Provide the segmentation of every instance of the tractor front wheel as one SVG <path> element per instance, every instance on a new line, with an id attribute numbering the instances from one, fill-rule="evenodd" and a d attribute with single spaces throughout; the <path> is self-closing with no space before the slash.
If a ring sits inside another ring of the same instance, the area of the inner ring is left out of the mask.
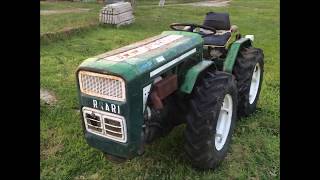
<path id="1" fill-rule="evenodd" d="M 198 82 L 191 96 L 190 105 L 190 110 L 186 117 L 187 125 L 185 132 L 185 137 L 186 141 L 185 146 L 186 153 L 189 157 L 194 167 L 201 169 L 215 169 L 225 157 L 229 148 L 232 134 L 234 129 L 237 112 L 237 92 L 236 83 L 234 78 L 230 73 L 216 71 L 215 73 L 207 72 L 203 78 Z"/>

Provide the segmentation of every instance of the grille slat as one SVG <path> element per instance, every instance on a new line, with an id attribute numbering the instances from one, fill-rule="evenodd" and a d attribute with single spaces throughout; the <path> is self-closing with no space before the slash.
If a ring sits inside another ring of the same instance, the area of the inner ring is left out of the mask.
<path id="1" fill-rule="evenodd" d="M 100 120 L 98 120 L 86 117 L 88 118 L 85 119 L 88 119 L 92 121 L 95 121 L 100 123 Z"/>
<path id="2" fill-rule="evenodd" d="M 116 132 L 121 134 L 121 127 L 113 127 L 106 125 L 105 124 L 105 129 L 108 130 Z"/>
<path id="3" fill-rule="evenodd" d="M 101 133 L 102 132 L 102 128 L 99 128 L 99 127 L 88 124 L 88 128 Z"/>
<path id="4" fill-rule="evenodd" d="M 97 121 L 89 120 L 87 120 L 88 124 L 92 126 L 100 127 L 101 129 L 101 122 Z"/>
<path id="5" fill-rule="evenodd" d="M 121 126 L 120 122 L 115 121 L 105 118 L 104 117 L 104 122 L 109 125 L 112 125 L 117 127 Z"/>
<path id="6" fill-rule="evenodd" d="M 112 133 L 121 135 L 122 137 L 122 133 L 118 133 L 120 132 L 113 131 L 109 129 L 104 129 L 107 131 Z"/>
<path id="7" fill-rule="evenodd" d="M 125 99 L 125 84 L 124 80 L 119 77 L 109 75 L 101 74 L 85 71 L 80 71 L 79 74 L 79 80 L 80 88 L 81 92 L 82 92 L 89 95 L 100 97 L 107 99 L 115 100 L 120 101 L 124 101 Z"/>
<path id="8" fill-rule="evenodd" d="M 106 133 L 112 136 L 119 137 L 122 135 L 115 133 L 108 131 L 106 131 Z"/>
<path id="9" fill-rule="evenodd" d="M 116 115 L 109 113 L 101 111 L 86 107 L 84 107 L 83 110 L 83 116 L 85 120 L 86 127 L 88 131 L 101 136 L 114 140 L 122 142 L 126 142 L 126 128 L 124 118 L 121 116 Z"/>
<path id="10" fill-rule="evenodd" d="M 117 126 L 111 124 L 107 124 L 106 122 L 106 125 L 112 127 L 116 128 L 120 128 L 120 124 L 119 126 Z"/>

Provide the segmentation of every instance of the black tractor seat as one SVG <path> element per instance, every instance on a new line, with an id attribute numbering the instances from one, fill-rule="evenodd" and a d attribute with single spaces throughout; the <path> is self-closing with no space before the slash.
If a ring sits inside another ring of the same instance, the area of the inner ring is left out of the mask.
<path id="1" fill-rule="evenodd" d="M 225 31 L 224 33 L 220 34 L 215 34 L 207 36 L 206 36 L 202 39 L 204 39 L 204 45 L 208 45 L 224 47 L 227 43 L 231 37 L 231 31 Z"/>
<path id="2" fill-rule="evenodd" d="M 214 28 L 217 30 L 215 34 L 207 36 L 204 36 L 210 32 L 208 32 L 203 31 L 200 33 L 204 35 L 203 40 L 204 38 L 204 45 L 216 46 L 223 47 L 225 46 L 231 37 L 231 33 L 233 32 L 230 22 L 229 14 L 228 13 L 224 13 L 208 12 L 203 23 L 203 25 Z"/>

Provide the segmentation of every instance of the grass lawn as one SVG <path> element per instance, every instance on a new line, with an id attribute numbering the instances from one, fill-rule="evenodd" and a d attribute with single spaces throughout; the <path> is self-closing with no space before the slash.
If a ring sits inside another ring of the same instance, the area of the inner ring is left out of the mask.
<path id="1" fill-rule="evenodd" d="M 70 9 L 89 9 L 89 12 L 66 13 L 56 14 L 45 15 L 41 15 L 40 22 L 40 34 L 51 32 L 63 31 L 63 30 L 85 26 L 89 24 L 98 24 L 99 16 L 99 11 L 103 5 L 97 3 L 93 3 L 63 2 L 40 2 L 40 10 L 54 10 L 56 11 Z"/>
<path id="2" fill-rule="evenodd" d="M 91 9 L 87 12 L 78 12 L 76 13 L 72 12 L 57 14 L 41 15 L 40 22 L 40 33 L 42 34 L 52 32 L 57 32 L 67 30 L 73 28 L 77 28 L 86 26 L 90 24 L 98 24 L 99 16 L 99 11 L 103 6 L 103 4 L 95 3 L 67 2 L 69 1 L 55 2 L 51 2 L 42 1 L 40 4 L 40 10 L 51 11 L 55 11 L 75 9 Z M 135 2 L 138 5 L 157 5 L 159 1 L 153 0 L 139 0 Z M 179 4 L 181 3 L 196 2 L 200 0 L 167 0 L 165 4 Z"/>
<path id="3" fill-rule="evenodd" d="M 280 122 L 279 97 L 280 74 L 279 65 L 279 0 L 233 0 L 229 7 L 211 8 L 184 6 L 170 6 L 163 8 L 155 7 L 137 6 L 135 14 L 136 22 L 132 25 L 116 29 L 109 26 L 96 26 L 89 30 L 67 38 L 50 43 L 41 44 L 40 53 L 41 58 L 40 62 L 41 88 L 49 89 L 56 94 L 58 101 L 55 106 L 49 106 L 40 101 L 40 109 L 41 139 L 40 150 L 41 159 L 40 163 L 41 179 L 279 179 L 280 175 L 279 126 Z M 192 169 L 183 150 L 183 135 L 184 125 L 178 127 L 167 136 L 146 147 L 146 153 L 122 164 L 114 164 L 105 160 L 101 152 L 88 146 L 82 134 L 80 114 L 78 110 L 78 101 L 75 76 L 75 71 L 77 67 L 84 59 L 158 34 L 167 29 L 171 22 L 192 22 L 201 24 L 207 11 L 230 12 L 232 24 L 238 25 L 242 34 L 255 34 L 255 40 L 254 45 L 263 49 L 265 54 L 265 74 L 257 113 L 238 121 L 230 151 L 228 155 L 219 168 L 214 171 L 200 172 Z M 42 30 L 65 26 L 49 20 L 49 16 L 41 17 L 41 26 Z M 83 18 L 97 18 L 99 7 L 94 7 L 92 14 L 83 13 Z M 65 21 L 70 21 L 71 15 L 60 17 Z M 47 5 L 41 4 L 41 8 L 51 9 Z M 56 7 L 65 7 L 57 4 Z"/>

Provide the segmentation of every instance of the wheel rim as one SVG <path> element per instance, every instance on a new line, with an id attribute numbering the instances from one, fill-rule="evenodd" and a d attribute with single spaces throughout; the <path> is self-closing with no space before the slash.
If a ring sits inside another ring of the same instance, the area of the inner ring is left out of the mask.
<path id="1" fill-rule="evenodd" d="M 227 139 L 229 132 L 231 124 L 232 115 L 233 109 L 233 101 L 231 95 L 227 94 L 226 94 L 224 98 L 224 100 L 220 110 L 219 117 L 217 122 L 215 138 L 215 146 L 218 151 L 220 151 L 223 147 Z"/>
<path id="2" fill-rule="evenodd" d="M 260 81 L 261 69 L 259 64 L 258 62 L 255 66 L 252 76 L 251 85 L 250 84 L 249 99 L 249 103 L 252 104 L 255 100 L 258 92 Z"/>

